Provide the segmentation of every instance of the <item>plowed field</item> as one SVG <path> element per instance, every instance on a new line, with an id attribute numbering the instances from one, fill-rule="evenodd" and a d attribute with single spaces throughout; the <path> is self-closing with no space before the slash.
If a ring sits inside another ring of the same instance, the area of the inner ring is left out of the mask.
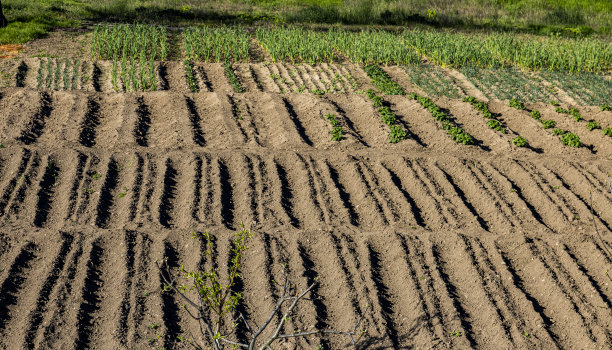
<path id="1" fill-rule="evenodd" d="M 173 294 L 161 293 L 162 278 L 154 262 L 167 258 L 171 267 L 203 265 L 202 242 L 190 238 L 193 231 L 209 231 L 215 238 L 215 262 L 226 275 L 232 235 L 242 222 L 253 232 L 238 288 L 244 297 L 241 307 L 249 319 L 261 324 L 279 296 L 274 280 L 281 279 L 281 264 L 287 264 L 290 278 L 302 289 L 319 277 L 320 282 L 289 323 L 291 327 L 349 330 L 362 313 L 368 334 L 361 342 L 363 348 L 477 348 L 481 349 L 544 348 L 605 349 L 612 344 L 612 281 L 606 272 L 612 265 L 607 243 L 612 240 L 612 139 L 543 103 L 526 104 L 562 128 L 578 135 L 586 147 L 570 149 L 529 115 L 501 101 L 488 101 L 488 106 L 508 128 L 508 135 L 493 131 L 479 112 L 459 99 L 434 98 L 476 141 L 472 146 L 457 145 L 418 102 L 403 96 L 384 96 L 410 137 L 397 144 L 387 143 L 388 131 L 369 100 L 357 90 L 370 88 L 369 78 L 357 65 L 236 64 L 236 72 L 246 92 L 233 93 L 220 64 L 200 64 L 196 69 L 200 93 L 190 92 L 181 63 L 169 62 L 159 66 L 160 92 L 115 93 L 106 69 L 87 63 L 77 68 L 89 80 L 79 79 L 66 90 L 39 89 L 36 74 L 43 59 L 25 59 L 22 81 L 0 92 L 0 349 L 109 349 L 180 348 L 176 337 L 197 338 L 199 331 Z M 327 335 L 284 342 L 285 348 L 346 348 L 346 338 Z M 578 108 L 585 119 L 598 121 L 603 127 L 612 126 L 612 113 L 586 106 Z M 346 134 L 341 142 L 332 141 L 329 124 L 322 116 L 335 113 Z M 391 67 L 384 69 L 408 91 L 413 91 L 402 69 Z M 531 147 L 517 149 L 510 141 L 517 135 L 527 138 Z M 465 81 L 463 95 L 485 96 Z M 335 89 L 321 97 L 297 89 Z"/>

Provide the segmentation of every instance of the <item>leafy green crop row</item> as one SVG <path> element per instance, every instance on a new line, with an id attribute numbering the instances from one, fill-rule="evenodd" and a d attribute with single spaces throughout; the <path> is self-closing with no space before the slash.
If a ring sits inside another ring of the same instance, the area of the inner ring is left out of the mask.
<path id="1" fill-rule="evenodd" d="M 372 81 L 384 94 L 391 95 L 405 95 L 405 92 L 401 86 L 392 80 L 390 76 L 383 70 L 379 66 L 375 65 L 369 65 L 364 67 L 364 69 L 367 74 L 372 80 Z"/>
<path id="2" fill-rule="evenodd" d="M 322 34 L 299 28 L 260 28 L 256 30 L 255 34 L 258 41 L 269 54 L 274 62 L 280 61 L 301 62 L 312 64 L 319 62 L 333 62 L 335 53 L 331 45 L 327 42 Z"/>
<path id="3" fill-rule="evenodd" d="M 503 125 L 490 111 L 486 103 L 479 101 L 474 97 L 467 97 L 462 100 L 465 102 L 469 102 L 476 109 L 482 113 L 484 117 L 488 120 L 486 124 L 491 128 L 506 135 L 507 131 Z"/>
<path id="4" fill-rule="evenodd" d="M 397 143 L 405 139 L 407 139 L 408 135 L 407 131 L 403 129 L 400 125 L 397 125 L 398 121 L 397 116 L 391 111 L 389 107 L 382 106 L 382 98 L 376 95 L 373 90 L 368 90 L 365 95 L 373 102 L 373 106 L 378 107 L 378 112 L 383 122 L 390 127 L 388 138 L 389 143 Z"/>
<path id="5" fill-rule="evenodd" d="M 166 28 L 162 27 L 158 27 L 140 24 L 132 25 L 107 25 L 101 26 L 96 26 L 93 34 L 91 48 L 91 55 L 92 59 L 120 60 L 124 57 L 128 59 L 139 58 L 146 60 L 151 56 L 154 62 L 158 56 L 161 61 L 166 60 L 168 49 Z"/>
<path id="6" fill-rule="evenodd" d="M 474 144 L 474 139 L 460 127 L 456 125 L 449 115 L 445 114 L 430 98 L 419 96 L 415 93 L 410 93 L 409 98 L 417 100 L 423 107 L 427 109 L 436 120 L 440 122 L 441 128 L 447 131 L 447 132 L 454 141 L 466 145 L 470 145 Z"/>
<path id="7" fill-rule="evenodd" d="M 594 39 L 542 38 L 495 32 L 490 34 L 470 34 L 428 30 L 406 30 L 400 34 L 382 30 L 365 30 L 354 32 L 341 29 L 332 29 L 326 32 L 320 32 L 294 27 L 260 27 L 255 32 L 255 36 L 274 61 L 306 62 L 312 64 L 320 62 L 331 62 L 337 58 L 337 52 L 357 64 L 382 64 L 419 65 L 424 58 L 441 65 L 456 67 L 516 67 L 525 69 L 579 72 L 604 72 L 612 68 L 612 45 L 602 40 Z M 186 50 L 189 58 L 196 55 L 217 61 L 229 58 L 235 61 L 249 59 L 249 35 L 240 28 L 205 28 L 199 29 L 186 29 L 184 36 Z"/>
<path id="8" fill-rule="evenodd" d="M 248 34 L 240 27 L 205 27 L 201 28 L 189 28 L 184 31 L 183 36 L 184 43 L 187 59 L 196 61 L 213 62 L 222 62 L 226 60 L 247 62 L 249 58 L 250 48 L 250 39 Z"/>
<path id="9" fill-rule="evenodd" d="M 340 125 L 336 115 L 330 113 L 325 115 L 325 119 L 329 122 L 333 129 L 328 132 L 332 135 L 332 140 L 335 141 L 341 141 L 343 138 L 344 131 Z"/>

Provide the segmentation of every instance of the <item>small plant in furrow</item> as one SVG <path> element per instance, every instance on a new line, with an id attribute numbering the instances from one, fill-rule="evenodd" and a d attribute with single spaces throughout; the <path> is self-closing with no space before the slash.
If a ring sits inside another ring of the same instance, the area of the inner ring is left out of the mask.
<path id="1" fill-rule="evenodd" d="M 340 125 L 336 115 L 330 113 L 325 115 L 325 118 L 329 123 L 332 127 L 332 130 L 328 132 L 332 135 L 332 140 L 335 141 L 341 141 L 343 138 L 344 131 Z"/>
<path id="2" fill-rule="evenodd" d="M 405 91 L 400 85 L 393 81 L 389 75 L 377 65 L 368 65 L 364 67 L 364 70 L 371 79 L 374 85 L 383 93 L 387 95 L 405 95 Z"/>
<path id="3" fill-rule="evenodd" d="M 592 120 L 588 122 L 586 126 L 589 131 L 591 131 L 595 129 L 601 129 L 601 128 L 598 122 Z"/>
<path id="4" fill-rule="evenodd" d="M 224 66 L 224 70 L 225 74 L 229 81 L 232 87 L 235 92 L 240 93 L 244 92 L 244 89 L 240 83 L 236 75 L 232 65 L 229 61 L 225 61 Z"/>
<path id="5" fill-rule="evenodd" d="M 516 138 L 512 140 L 512 143 L 516 145 L 518 147 L 524 147 L 528 146 L 528 140 L 520 136 L 517 136 Z"/>
<path id="6" fill-rule="evenodd" d="M 526 108 L 524 104 L 522 102 L 515 98 L 514 98 L 509 101 L 509 106 L 519 110 L 525 110 Z"/>
<path id="7" fill-rule="evenodd" d="M 601 111 L 612 111 L 612 106 L 605 104 L 601 106 Z"/>
<path id="8" fill-rule="evenodd" d="M 573 118 L 578 122 L 583 120 L 583 118 L 580 113 L 576 108 L 571 108 L 570 111 L 569 111 Z"/>
<path id="9" fill-rule="evenodd" d="M 456 125 L 449 115 L 445 114 L 430 98 L 419 96 L 415 93 L 410 93 L 409 98 L 417 100 L 423 107 L 429 111 L 433 118 L 440 122 L 440 127 L 444 130 L 446 130 L 450 137 L 456 142 L 466 145 L 470 145 L 474 144 L 474 138 L 466 132 L 460 127 Z"/>
<path id="10" fill-rule="evenodd" d="M 557 107 L 555 110 L 555 112 L 563 114 L 570 114 L 570 111 L 567 110 L 561 107 Z"/>
<path id="11" fill-rule="evenodd" d="M 541 121 L 543 129 L 550 129 L 555 127 L 556 126 L 556 122 L 552 120 L 545 120 Z"/>
<path id="12" fill-rule="evenodd" d="M 582 147 L 583 145 L 579 138 L 576 134 L 566 132 L 561 135 L 561 142 L 565 145 L 576 148 Z"/>
<path id="13" fill-rule="evenodd" d="M 462 100 L 471 104 L 476 109 L 481 112 L 486 119 L 489 119 L 486 124 L 489 127 L 506 135 L 507 131 L 503 125 L 490 111 L 486 103 L 478 100 L 474 97 L 466 97 Z"/>
<path id="14" fill-rule="evenodd" d="M 612 137 L 612 127 L 608 127 L 604 129 L 603 130 L 603 134 L 606 136 Z"/>
<path id="15" fill-rule="evenodd" d="M 374 106 L 380 105 L 381 107 L 377 109 L 383 123 L 389 126 L 389 132 L 388 139 L 389 143 L 397 143 L 408 138 L 408 132 L 399 125 L 397 125 L 398 121 L 397 116 L 391 111 L 389 107 L 382 105 L 383 100 L 379 97 L 370 89 L 366 94 L 367 97 L 374 101 L 375 101 Z"/>
<path id="16" fill-rule="evenodd" d="M 557 101 L 552 100 L 550 101 L 551 105 L 556 107 L 560 105 L 559 104 Z"/>

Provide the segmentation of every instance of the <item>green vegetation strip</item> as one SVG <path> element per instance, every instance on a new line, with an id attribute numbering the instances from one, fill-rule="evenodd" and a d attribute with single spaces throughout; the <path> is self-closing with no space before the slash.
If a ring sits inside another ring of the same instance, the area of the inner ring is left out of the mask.
<path id="1" fill-rule="evenodd" d="M 439 122 L 442 129 L 447 131 L 447 132 L 454 141 L 466 145 L 470 145 L 474 144 L 474 139 L 460 127 L 456 125 L 449 115 L 445 114 L 430 98 L 419 96 L 415 93 L 410 93 L 409 98 L 417 100 L 420 104 L 430 112 L 433 118 Z"/>
<path id="2" fill-rule="evenodd" d="M 481 112 L 486 119 L 488 119 L 487 126 L 501 133 L 506 134 L 507 132 L 506 128 L 502 124 L 490 111 L 486 103 L 478 100 L 474 97 L 467 97 L 462 100 L 471 104 L 477 110 Z"/>
<path id="3" fill-rule="evenodd" d="M 204 27 L 202 28 L 188 28 L 183 33 L 183 41 L 187 58 L 194 61 L 215 62 L 222 62 L 227 60 L 247 62 L 250 55 L 250 37 L 241 27 Z"/>
<path id="4" fill-rule="evenodd" d="M 91 50 L 92 60 L 101 59 L 112 60 L 111 80 L 113 87 L 116 91 L 120 91 L 119 78 L 125 91 L 144 91 L 157 89 L 157 76 L 155 66 L 156 59 L 165 60 L 168 50 L 166 28 L 140 24 L 132 25 L 120 25 L 112 26 L 108 24 L 104 26 L 96 26 L 92 37 Z"/>
<path id="5" fill-rule="evenodd" d="M 366 96 L 373 102 L 373 106 L 378 108 L 378 112 L 383 122 L 390 127 L 388 138 L 389 143 L 397 143 L 408 138 L 408 133 L 399 125 L 397 125 L 398 121 L 397 116 L 387 107 L 382 105 L 383 99 L 377 96 L 373 90 L 369 90 L 366 92 Z"/>
<path id="6" fill-rule="evenodd" d="M 387 95 L 405 95 L 405 92 L 401 86 L 392 80 L 390 76 L 383 70 L 379 66 L 375 65 L 369 65 L 364 67 L 365 72 L 371 79 L 374 85 L 383 93 Z"/>

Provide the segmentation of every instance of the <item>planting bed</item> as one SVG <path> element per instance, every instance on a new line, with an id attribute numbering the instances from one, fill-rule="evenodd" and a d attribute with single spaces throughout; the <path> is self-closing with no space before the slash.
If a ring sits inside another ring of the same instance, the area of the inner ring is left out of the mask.
<path id="1" fill-rule="evenodd" d="M 612 138 L 602 131 L 612 126 L 612 113 L 594 105 L 578 105 L 577 93 L 564 91 L 560 83 L 555 93 L 564 109 L 576 108 L 585 121 L 577 123 L 571 115 L 558 113 L 548 101 L 530 102 L 526 91 L 522 110 L 494 97 L 507 90 L 478 90 L 479 84 L 456 69 L 426 67 L 437 78 L 430 86 L 417 67 L 384 66 L 382 78 L 397 82 L 406 95 L 385 95 L 360 65 L 346 62 L 303 64 L 288 62 L 191 62 L 198 93 L 192 92 L 182 59 L 155 61 L 155 87 L 128 93 L 113 85 L 111 60 L 20 57 L 15 61 L 11 85 L 0 90 L 0 348 L 62 349 L 181 348 L 179 337 L 197 339 L 198 330 L 173 293 L 161 293 L 162 281 L 154 261 L 167 258 L 170 266 L 193 269 L 203 264 L 203 243 L 190 237 L 193 231 L 209 231 L 215 238 L 215 261 L 225 276 L 234 232 L 243 224 L 254 232 L 242 266 L 242 306 L 248 319 L 261 324 L 277 300 L 281 266 L 286 263 L 291 279 L 302 289 L 318 275 L 320 283 L 289 323 L 289 327 L 349 330 L 361 314 L 368 334 L 360 341 L 368 348 L 606 348 L 612 341 L 612 281 L 606 271 L 612 267 L 608 243 L 612 240 Z M 286 348 L 346 348 L 349 340 L 335 335 L 286 341 Z M 561 144 L 560 137 L 541 125 L 548 119 L 567 132 L 576 134 L 584 145 L 576 148 Z M 450 137 L 444 123 L 472 137 L 466 145 Z M 236 92 L 226 70 L 230 68 L 244 93 Z M 390 144 L 392 126 L 406 132 Z M 530 142 L 519 148 L 511 141 L 519 136 Z M 588 130 L 586 121 L 596 121 L 601 128 Z M 452 98 L 441 96 L 450 87 Z"/>

